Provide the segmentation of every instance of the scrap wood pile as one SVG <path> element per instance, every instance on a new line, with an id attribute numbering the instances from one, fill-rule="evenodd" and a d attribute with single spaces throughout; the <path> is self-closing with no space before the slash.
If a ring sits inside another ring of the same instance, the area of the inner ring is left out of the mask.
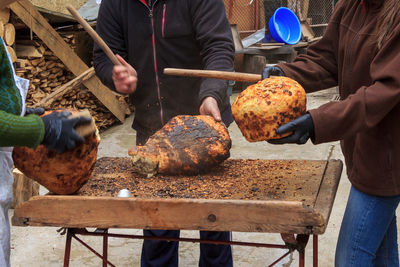
<path id="1" fill-rule="evenodd" d="M 47 110 L 64 109 L 88 109 L 95 120 L 98 130 L 105 130 L 119 120 L 81 83 L 77 85 L 68 86 L 58 94 L 54 95 L 55 92 L 60 91 L 60 87 L 64 86 L 76 77 L 48 47 L 37 36 L 30 32 L 22 22 L 11 13 L 11 23 L 4 24 L 16 25 L 14 31 L 7 30 L 6 25 L 2 28 L 1 21 L 1 11 L 0 14 L 0 32 L 4 28 L 3 36 L 14 63 L 16 74 L 20 77 L 28 79 L 30 84 L 26 102 L 28 107 L 41 106 Z M 75 50 L 76 39 L 78 35 L 70 32 L 62 32 L 58 31 L 60 35 L 71 48 Z M 129 103 L 128 97 L 119 96 L 120 100 Z M 134 107 L 130 107 L 125 114 L 130 114 Z M 88 48 L 86 52 L 91 53 L 91 48 Z M 93 71 L 90 75 L 94 75 Z"/>
<path id="2" fill-rule="evenodd" d="M 27 98 L 27 106 L 33 106 L 38 103 L 61 86 L 75 78 L 75 75 L 71 73 L 65 65 L 39 40 L 18 40 L 16 45 L 18 58 L 15 63 L 17 75 L 30 80 L 30 86 Z M 88 89 L 81 85 L 78 85 L 68 90 L 63 94 L 39 105 L 51 110 L 62 108 L 83 109 L 88 109 L 94 118 L 99 129 L 105 129 L 117 122 L 118 120 Z M 66 42 L 73 45 L 74 41 L 73 35 L 62 36 Z"/>

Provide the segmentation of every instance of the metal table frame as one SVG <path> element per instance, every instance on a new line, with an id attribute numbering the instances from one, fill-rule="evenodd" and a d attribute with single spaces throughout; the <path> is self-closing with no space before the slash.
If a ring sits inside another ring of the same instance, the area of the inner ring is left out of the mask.
<path id="1" fill-rule="evenodd" d="M 59 228 L 58 232 L 63 235 L 66 234 L 66 242 L 64 258 L 64 267 L 69 267 L 72 239 L 76 240 L 85 247 L 97 256 L 102 259 L 102 266 L 105 267 L 109 266 L 116 267 L 116 265 L 112 264 L 108 259 L 108 240 L 110 237 L 115 238 L 141 239 L 152 240 L 177 241 L 180 242 L 205 243 L 219 245 L 233 245 L 282 249 L 287 249 L 289 250 L 273 262 L 268 265 L 268 267 L 274 266 L 288 256 L 292 251 L 298 251 L 299 255 L 299 267 L 305 267 L 305 248 L 308 242 L 310 235 L 303 234 L 299 234 L 296 236 L 293 234 L 281 234 L 282 239 L 285 243 L 284 245 L 280 244 L 257 243 L 233 241 L 221 241 L 183 238 L 158 237 L 135 235 L 121 234 L 109 233 L 109 229 L 97 229 L 93 231 L 89 231 L 85 228 Z M 94 249 L 84 241 L 78 237 L 78 235 L 85 236 L 97 236 L 103 238 L 103 250 L 101 254 Z M 313 267 L 318 267 L 318 235 L 313 235 Z"/>

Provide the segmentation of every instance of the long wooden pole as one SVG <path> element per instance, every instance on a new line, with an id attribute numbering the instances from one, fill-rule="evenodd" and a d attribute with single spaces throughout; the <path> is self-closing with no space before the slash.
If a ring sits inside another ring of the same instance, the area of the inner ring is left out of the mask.
<path id="1" fill-rule="evenodd" d="M 196 77 L 215 78 L 219 79 L 236 81 L 249 82 L 257 82 L 261 80 L 262 76 L 257 74 L 253 74 L 236 72 L 221 71 L 207 70 L 187 69 L 168 68 L 164 68 L 164 74 L 169 75 L 183 76 Z"/>
<path id="2" fill-rule="evenodd" d="M 86 20 L 82 18 L 75 8 L 71 5 L 67 5 L 66 7 L 69 12 L 70 12 L 86 31 L 93 39 L 96 43 L 103 51 L 112 62 L 115 65 L 121 65 L 121 64 L 118 60 L 115 55 L 112 51 L 104 41 L 96 32 L 86 21 Z"/>

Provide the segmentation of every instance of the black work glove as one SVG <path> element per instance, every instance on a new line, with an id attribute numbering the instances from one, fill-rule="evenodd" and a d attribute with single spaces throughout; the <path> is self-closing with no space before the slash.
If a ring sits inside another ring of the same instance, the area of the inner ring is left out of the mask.
<path id="1" fill-rule="evenodd" d="M 311 115 L 308 113 L 290 122 L 279 127 L 276 131 L 277 134 L 282 134 L 286 133 L 293 132 L 291 135 L 278 139 L 274 139 L 268 140 L 269 143 L 274 144 L 283 144 L 288 143 L 305 144 L 309 138 L 314 139 L 314 126 L 313 121 Z"/>
<path id="2" fill-rule="evenodd" d="M 26 108 L 25 115 L 25 116 L 28 115 L 32 114 L 39 115 L 39 116 L 43 114 L 44 114 L 45 111 L 44 108 L 40 107 L 38 108 Z"/>
<path id="3" fill-rule="evenodd" d="M 270 77 L 271 76 L 285 76 L 285 75 L 281 68 L 280 68 L 276 66 L 266 66 L 263 70 L 262 75 L 262 79 L 265 79 Z"/>
<path id="4" fill-rule="evenodd" d="M 71 114 L 71 112 L 63 111 L 61 112 L 54 112 L 48 115 L 42 117 L 45 127 L 45 135 L 42 144 L 49 148 L 54 149 L 59 153 L 62 153 L 68 150 L 75 148 L 79 144 L 84 142 L 84 138 L 82 136 L 78 135 L 74 128 L 76 125 L 80 124 L 91 123 L 91 117 L 80 117 L 69 119 L 68 118 Z"/>

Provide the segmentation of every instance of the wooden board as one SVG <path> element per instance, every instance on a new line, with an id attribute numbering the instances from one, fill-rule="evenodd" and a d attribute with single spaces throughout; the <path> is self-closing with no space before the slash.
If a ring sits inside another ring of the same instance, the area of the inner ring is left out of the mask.
<path id="1" fill-rule="evenodd" d="M 22 172 L 15 168 L 14 170 L 13 168 L 13 176 L 14 180 L 13 185 L 13 201 L 10 208 L 14 208 L 20 204 L 27 201 L 28 200 L 33 196 L 38 196 L 39 194 L 39 184 L 33 180 L 24 175 Z"/>
<path id="2" fill-rule="evenodd" d="M 178 198 L 141 198 L 137 197 L 127 198 L 122 198 L 106 196 L 89 196 L 85 195 L 63 196 L 50 195 L 34 197 L 15 209 L 13 220 L 13 225 L 24 226 L 51 226 L 77 228 L 95 227 L 100 228 L 172 229 L 256 232 L 265 232 L 303 234 L 322 234 L 326 228 L 340 177 L 342 169 L 342 162 L 338 159 L 328 161 L 297 161 L 306 167 L 309 163 L 318 164 L 318 174 L 310 175 L 310 179 L 318 181 L 312 200 L 307 202 L 302 201 L 303 195 L 299 195 L 298 199 L 262 200 Z M 288 181 L 294 177 L 285 177 Z M 272 161 L 265 160 L 266 164 Z M 290 167 L 287 173 L 291 172 Z"/>
<path id="3" fill-rule="evenodd" d="M 20 58 L 39 58 L 43 57 L 43 55 L 38 48 L 32 45 L 27 45 L 17 44 L 16 47 L 16 53 L 19 59 Z"/>
<path id="4" fill-rule="evenodd" d="M 78 76 L 88 69 L 88 67 L 75 53 L 55 30 L 51 26 L 46 20 L 35 8 L 28 0 L 20 0 L 10 5 L 11 9 L 53 52 L 65 65 L 73 73 Z M 120 121 L 124 121 L 125 117 L 126 105 L 123 105 L 111 91 L 101 83 L 97 76 L 93 76 L 93 77 L 83 82 L 86 87 L 117 117 Z"/>
<path id="5" fill-rule="evenodd" d="M 104 157 L 97 160 L 94 170 L 90 179 L 76 194 L 83 196 L 117 196 L 119 189 L 128 189 L 134 197 L 151 199 L 158 198 L 175 198 L 241 200 L 267 200 L 300 201 L 309 206 L 313 206 L 315 202 L 315 197 L 319 189 L 321 178 L 325 170 L 325 161 L 281 160 L 228 159 L 208 172 L 195 175 L 181 175 L 175 176 L 159 174 L 149 178 L 132 171 L 133 164 L 130 157 Z"/>

